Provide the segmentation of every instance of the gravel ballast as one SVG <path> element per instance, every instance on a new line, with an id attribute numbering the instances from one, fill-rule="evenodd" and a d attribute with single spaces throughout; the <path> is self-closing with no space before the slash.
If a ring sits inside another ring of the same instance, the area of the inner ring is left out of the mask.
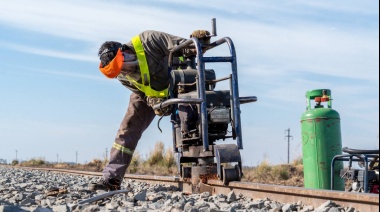
<path id="1" fill-rule="evenodd" d="M 220 211 L 241 212 L 245 211 L 264 212 L 297 211 L 304 212 L 308 211 L 323 212 L 355 212 L 356 210 L 352 208 L 343 208 L 333 202 L 328 201 L 316 208 L 312 206 L 304 205 L 301 201 L 296 203 L 281 203 L 268 198 L 264 199 L 254 199 L 237 194 L 232 191 L 227 195 L 211 195 L 207 192 L 196 194 L 186 195 L 173 186 L 159 185 L 152 185 L 132 180 L 125 180 L 122 185 L 122 189 L 129 189 L 131 192 L 118 194 L 89 204 L 77 204 L 84 200 L 104 193 L 104 191 L 93 192 L 88 189 L 88 185 L 92 182 L 98 181 L 101 177 L 96 177 L 66 174 L 37 170 L 33 170 L 0 166 L 0 212 L 32 211 L 41 212 L 58 211 L 56 212 L 75 211 L 160 211 L 177 212 L 181 211 L 200 212 L 216 212 Z"/>

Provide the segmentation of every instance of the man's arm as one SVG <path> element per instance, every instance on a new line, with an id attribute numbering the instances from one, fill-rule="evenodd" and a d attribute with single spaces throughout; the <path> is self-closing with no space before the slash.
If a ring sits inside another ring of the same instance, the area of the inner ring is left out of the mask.
<path id="1" fill-rule="evenodd" d="M 148 52 L 155 52 L 155 54 L 158 54 L 162 56 L 167 56 L 169 55 L 171 50 L 177 45 L 186 41 L 187 39 L 177 36 L 176 36 L 166 33 L 163 32 L 150 30 L 151 31 L 146 31 L 140 34 L 140 36 L 143 42 L 146 42 L 145 50 Z M 179 54 L 182 55 L 181 51 Z"/>

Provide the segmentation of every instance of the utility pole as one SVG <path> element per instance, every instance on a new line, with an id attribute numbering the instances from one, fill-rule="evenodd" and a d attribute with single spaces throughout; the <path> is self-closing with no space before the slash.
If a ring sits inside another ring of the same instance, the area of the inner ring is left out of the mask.
<path id="1" fill-rule="evenodd" d="M 288 156 L 287 161 L 288 159 L 288 165 L 290 162 L 289 158 L 290 156 L 290 138 L 294 137 L 290 135 L 290 128 L 289 128 L 286 130 L 284 131 L 289 133 L 284 137 L 287 138 L 288 142 Z"/>
<path id="2" fill-rule="evenodd" d="M 16 154 L 16 162 L 18 159 L 17 152 L 19 151 L 15 150 Z"/>
<path id="3" fill-rule="evenodd" d="M 58 161 L 59 155 L 57 153 L 57 164 L 59 163 L 59 159 Z"/>
<path id="4" fill-rule="evenodd" d="M 76 164 L 78 164 L 78 152 L 76 150 Z"/>
<path id="5" fill-rule="evenodd" d="M 106 161 L 108 158 L 108 149 L 106 147 L 105 156 Z"/>

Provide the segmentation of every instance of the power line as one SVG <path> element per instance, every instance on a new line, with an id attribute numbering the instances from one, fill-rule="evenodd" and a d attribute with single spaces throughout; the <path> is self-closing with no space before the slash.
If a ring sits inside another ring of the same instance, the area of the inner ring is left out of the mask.
<path id="1" fill-rule="evenodd" d="M 284 137 L 288 139 L 288 159 L 287 157 L 288 161 L 288 165 L 290 162 L 290 158 L 289 160 L 290 154 L 290 138 L 292 138 L 294 137 L 290 135 L 290 128 L 289 128 L 286 130 L 284 131 L 289 133 Z"/>

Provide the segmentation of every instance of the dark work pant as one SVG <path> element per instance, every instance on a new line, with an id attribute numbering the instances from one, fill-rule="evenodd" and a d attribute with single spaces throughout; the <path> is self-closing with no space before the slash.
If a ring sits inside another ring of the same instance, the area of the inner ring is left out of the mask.
<path id="1" fill-rule="evenodd" d="M 110 155 L 110 161 L 106 166 L 103 171 L 103 177 L 106 181 L 110 178 L 116 178 L 122 180 L 125 173 L 132 159 L 133 153 L 142 134 L 150 124 L 153 120 L 155 116 L 154 110 L 148 105 L 143 95 L 132 93 L 130 99 L 128 109 L 124 118 L 117 133 L 116 138 L 111 150 Z"/>

